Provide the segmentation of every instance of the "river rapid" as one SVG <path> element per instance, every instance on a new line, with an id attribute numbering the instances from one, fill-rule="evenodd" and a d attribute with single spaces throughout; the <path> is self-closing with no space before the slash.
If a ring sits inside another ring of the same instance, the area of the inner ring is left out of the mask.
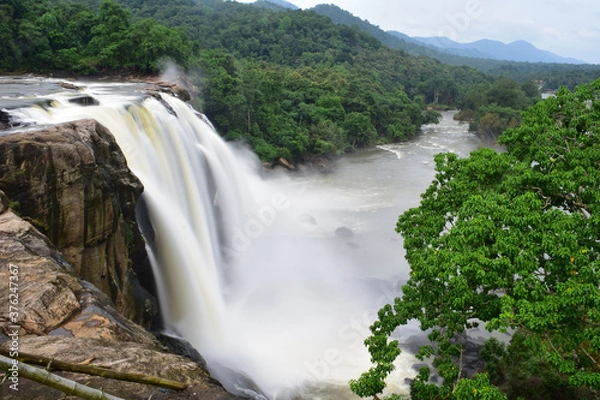
<path id="1" fill-rule="evenodd" d="M 395 232 L 395 225 L 399 215 L 409 208 L 418 206 L 421 195 L 430 184 L 435 174 L 433 156 L 441 152 L 452 152 L 466 158 L 470 152 L 485 145 L 480 139 L 468 131 L 468 125 L 453 120 L 454 111 L 443 112 L 439 124 L 425 125 L 416 137 L 406 142 L 383 145 L 357 151 L 343 157 L 335 162 L 330 173 L 316 173 L 290 180 L 280 179 L 277 183 L 285 193 L 287 189 L 299 208 L 306 207 L 315 219 L 307 218 L 313 223 L 315 232 L 320 232 L 324 236 L 341 226 L 350 229 L 354 235 L 345 241 L 349 244 L 347 252 L 354 253 L 352 257 L 361 261 L 356 263 L 365 267 L 373 278 L 383 279 L 395 276 L 404 281 L 408 278 L 409 267 L 404 259 L 401 236 Z"/>

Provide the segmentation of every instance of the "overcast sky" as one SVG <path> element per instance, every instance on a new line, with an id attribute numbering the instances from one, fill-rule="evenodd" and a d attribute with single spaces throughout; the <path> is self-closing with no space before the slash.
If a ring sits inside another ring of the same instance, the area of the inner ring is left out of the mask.
<path id="1" fill-rule="evenodd" d="M 287 0 L 301 8 L 310 8 L 318 4 L 334 4 L 341 8 L 386 30 L 396 30 L 411 36 L 445 36 L 459 42 L 468 42 L 486 38 L 507 43 L 518 40 L 526 40 L 541 49 L 550 51 L 560 56 L 576 58 L 587 62 L 600 64 L 600 0 L 506 0 L 502 1 L 484 0 L 306 0 Z M 252 0 L 240 0 L 245 3 Z"/>

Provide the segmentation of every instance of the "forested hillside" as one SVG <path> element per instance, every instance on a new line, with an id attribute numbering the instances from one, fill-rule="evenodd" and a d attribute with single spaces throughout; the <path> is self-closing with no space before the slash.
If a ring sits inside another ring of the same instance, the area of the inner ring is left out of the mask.
<path id="1" fill-rule="evenodd" d="M 20 72 L 43 72 L 60 71 L 91 74 L 120 70 L 148 73 L 158 72 L 162 60 L 169 59 L 189 71 L 196 71 L 203 79 L 197 82 L 201 89 L 202 109 L 226 138 L 246 140 L 265 161 L 281 157 L 298 160 L 310 155 L 341 152 L 364 145 L 400 140 L 415 134 L 422 124 L 435 121 L 436 113 L 426 110 L 427 103 L 440 102 L 453 106 L 468 85 L 488 81 L 484 75 L 472 69 L 449 67 L 429 58 L 416 58 L 382 45 L 379 41 L 355 28 L 333 24 L 330 19 L 312 12 L 296 11 L 277 12 L 269 9 L 224 1 L 156 0 L 53 1 L 11 0 L 0 7 L 3 30 L 0 34 L 3 42 L 0 70 Z"/>
<path id="2" fill-rule="evenodd" d="M 556 89 L 562 86 L 566 86 L 572 90 L 575 86 L 593 81 L 600 76 L 600 65 L 581 65 L 550 63 L 534 63 L 474 58 L 443 52 L 433 46 L 427 46 L 408 36 L 399 32 L 387 32 L 372 24 L 355 16 L 348 12 L 332 4 L 320 4 L 313 9 L 320 14 L 327 16 L 337 23 L 351 26 L 355 25 L 364 31 L 372 35 L 388 46 L 405 51 L 416 56 L 427 56 L 449 65 L 472 67 L 492 76 L 509 78 L 522 83 L 533 80 L 544 82 L 544 89 Z"/>
<path id="3" fill-rule="evenodd" d="M 228 139 L 243 140 L 250 144 L 263 160 L 299 160 L 322 154 L 338 154 L 361 146 L 402 140 L 415 134 L 423 124 L 436 121 L 437 114 L 433 109 L 474 106 L 473 113 L 467 115 L 477 119 L 485 114 L 475 112 L 482 102 L 469 102 L 465 97 L 475 87 L 501 86 L 509 92 L 522 97 L 523 87 L 507 79 L 494 84 L 494 79 L 471 67 L 446 65 L 432 58 L 412 55 L 384 44 L 358 27 L 335 24 L 330 18 L 311 11 L 263 7 L 218 0 L 9 0 L 0 5 L 1 32 L 0 70 L 8 72 L 99 74 L 115 71 L 138 73 L 157 73 L 166 60 L 173 61 L 195 78 L 200 95 L 195 105 L 212 120 L 220 133 Z M 540 97 L 537 92 L 524 94 L 532 100 L 511 102 L 517 113 Z"/>
<path id="4" fill-rule="evenodd" d="M 105 2 L 97 13 L 81 2 L 69 1 L 8 0 L 0 4 L 0 39 L 3 45 L 0 49 L 0 71 L 46 72 L 59 70 L 89 73 L 107 69 L 129 68 L 144 72 L 157 70 L 159 57 L 168 57 L 179 63 L 185 63 L 191 55 L 191 43 L 184 29 L 169 29 L 150 19 L 131 20 L 129 11 L 112 2 Z"/>

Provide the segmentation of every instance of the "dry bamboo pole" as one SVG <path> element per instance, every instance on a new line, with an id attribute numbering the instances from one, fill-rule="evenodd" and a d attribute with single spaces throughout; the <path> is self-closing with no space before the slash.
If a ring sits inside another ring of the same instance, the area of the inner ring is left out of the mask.
<path id="1" fill-rule="evenodd" d="M 17 359 L 28 363 L 46 366 L 50 369 L 82 373 L 108 378 L 158 386 L 166 389 L 181 390 L 185 389 L 188 385 L 183 383 L 155 376 L 113 370 L 92 365 L 70 363 L 35 355 L 19 352 Z M 6 349 L 0 349 L 0 354 L 6 354 Z"/>
<path id="2" fill-rule="evenodd" d="M 22 377 L 63 392 L 68 395 L 77 396 L 86 400 L 123 400 L 123 399 L 109 394 L 97 389 L 86 386 L 52 373 L 45 369 L 39 368 L 18 361 L 18 377 Z M 12 375 L 11 368 L 15 365 L 13 359 L 0 354 L 0 369 L 6 371 L 7 374 Z"/>

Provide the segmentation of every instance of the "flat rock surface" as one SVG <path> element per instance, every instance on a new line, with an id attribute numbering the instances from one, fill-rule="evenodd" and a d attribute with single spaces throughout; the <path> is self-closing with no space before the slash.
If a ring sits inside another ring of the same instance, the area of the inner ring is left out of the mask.
<path id="1" fill-rule="evenodd" d="M 29 337 L 20 340 L 19 351 L 57 359 L 64 362 L 81 363 L 132 373 L 137 373 L 169 379 L 188 384 L 188 388 L 182 391 L 178 391 L 142 384 L 92 376 L 85 374 L 53 371 L 61 376 L 98 389 L 102 388 L 106 392 L 124 399 L 232 399 L 238 398 L 228 393 L 212 380 L 204 369 L 196 363 L 183 357 L 148 348 L 142 344 L 90 338 L 83 339 L 60 336 L 46 336 Z M 2 388 L 3 399 L 53 399 L 65 398 L 63 393 L 20 378 L 18 393 L 12 390 L 5 384 Z"/>

